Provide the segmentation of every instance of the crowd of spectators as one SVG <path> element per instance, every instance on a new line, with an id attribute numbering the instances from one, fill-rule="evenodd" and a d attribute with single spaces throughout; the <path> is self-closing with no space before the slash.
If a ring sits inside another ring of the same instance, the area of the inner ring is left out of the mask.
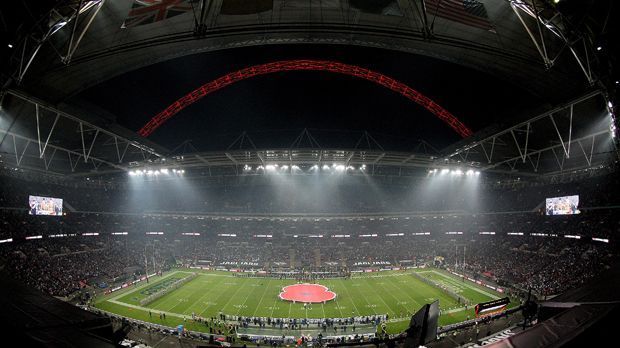
<path id="1" fill-rule="evenodd" d="M 282 214 L 288 210 L 264 201 L 279 213 L 256 215 L 262 209 L 260 203 L 274 187 L 233 187 L 207 188 L 189 195 L 186 203 L 177 206 L 179 194 L 161 199 L 168 191 L 164 189 L 141 198 L 140 213 L 135 210 L 129 194 L 114 188 L 89 189 L 68 185 L 44 185 L 14 178 L 3 177 L 5 194 L 0 195 L 0 261 L 6 271 L 30 285 L 54 295 L 65 296 L 84 286 L 91 286 L 130 278 L 149 271 L 177 265 L 215 267 L 230 269 L 266 269 L 277 273 L 298 269 L 335 273 L 367 268 L 402 267 L 433 263 L 484 276 L 496 282 L 533 290 L 542 295 L 556 294 L 587 281 L 613 262 L 617 243 L 614 239 L 620 227 L 615 207 L 617 198 L 611 188 L 597 193 L 603 183 L 613 186 L 616 179 L 609 177 L 590 179 L 572 187 L 554 185 L 491 193 L 489 188 L 479 196 L 497 208 L 493 212 L 444 209 L 440 212 L 390 213 L 395 206 L 404 209 L 403 196 L 396 188 L 386 188 L 379 195 L 352 184 L 337 189 L 340 200 L 334 204 L 344 206 L 345 199 L 353 199 L 346 206 L 353 212 L 373 210 L 373 214 L 338 215 L 340 209 L 329 215 L 312 215 L 311 210 L 303 215 L 287 216 Z M 582 193 L 582 214 L 569 216 L 545 216 L 538 208 L 544 197 L 572 193 Z M 67 205 L 64 216 L 30 216 L 24 206 L 29 194 L 45 195 L 65 198 Z M 300 196 L 279 193 L 280 204 L 289 203 L 292 210 L 305 207 Z M 149 204 L 160 204 L 157 210 L 172 210 L 172 213 L 145 213 Z M 409 197 L 412 210 L 428 204 Z M 205 205 L 193 199 L 204 194 L 209 202 Z M 228 214 L 202 214 L 212 208 Z M 444 204 L 442 198 L 430 203 L 427 207 Z M 243 206 L 244 213 L 233 214 L 238 206 Z M 392 201 L 388 206 L 380 202 L 387 197 Z M 371 197 L 378 198 L 373 207 Z"/>
<path id="2" fill-rule="evenodd" d="M 199 218 L 75 213 L 64 218 L 52 217 L 33 217 L 24 212 L 8 210 L 0 214 L 0 222 L 4 227 L 3 238 L 10 237 L 13 241 L 0 244 L 0 255 L 5 269 L 18 279 L 54 295 L 65 296 L 85 285 L 95 285 L 129 277 L 133 274 L 175 265 L 196 266 L 229 269 L 264 269 L 275 273 L 303 269 L 318 272 L 339 272 L 360 269 L 416 266 L 433 263 L 445 267 L 452 267 L 486 277 L 495 282 L 533 290 L 542 295 L 556 294 L 583 283 L 610 265 L 616 255 L 614 236 L 619 226 L 613 210 L 597 210 L 570 217 L 547 217 L 534 213 L 478 215 L 459 215 L 341 219 L 324 218 L 320 221 L 300 221 L 295 219 L 215 218 Z M 591 238 L 611 239 L 609 243 L 595 241 Z M 41 235 L 40 239 L 23 239 L 36 234 Z M 162 234 L 150 235 L 148 231 L 161 231 Z M 121 231 L 128 234 L 112 235 Z M 50 237 L 59 233 L 62 237 Z"/>

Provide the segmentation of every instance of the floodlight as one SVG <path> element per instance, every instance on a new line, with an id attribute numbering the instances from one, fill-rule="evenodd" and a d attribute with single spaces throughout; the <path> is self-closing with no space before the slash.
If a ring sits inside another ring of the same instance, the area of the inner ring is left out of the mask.
<path id="1" fill-rule="evenodd" d="M 267 171 L 271 171 L 275 170 L 276 167 L 273 165 L 267 165 L 266 168 Z"/>
<path id="2" fill-rule="evenodd" d="M 323 165 L 323 170 L 329 170 L 329 166 L 327 165 Z"/>
<path id="3" fill-rule="evenodd" d="M 450 170 L 446 168 L 445 168 L 441 170 L 441 174 L 446 174 L 450 172 Z"/>

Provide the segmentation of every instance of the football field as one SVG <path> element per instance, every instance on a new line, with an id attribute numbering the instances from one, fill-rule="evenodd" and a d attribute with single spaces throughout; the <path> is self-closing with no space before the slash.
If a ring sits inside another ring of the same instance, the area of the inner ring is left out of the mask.
<path id="1" fill-rule="evenodd" d="M 395 333 L 404 330 L 411 316 L 424 304 L 439 300 L 441 311 L 439 326 L 454 323 L 474 317 L 473 304 L 467 308 L 442 290 L 415 277 L 412 273 L 416 272 L 436 284 L 454 291 L 474 304 L 502 297 L 499 293 L 453 276 L 445 271 L 427 268 L 403 271 L 389 271 L 364 274 L 347 279 L 328 279 L 315 282 L 336 293 L 336 298 L 330 302 L 308 305 L 283 300 L 278 297 L 284 286 L 296 284 L 295 280 L 287 279 L 234 277 L 230 272 L 198 271 L 196 277 L 149 303 L 141 305 L 141 300 L 173 283 L 190 275 L 194 270 L 178 270 L 150 278 L 149 283 L 143 283 L 97 298 L 95 307 L 127 317 L 172 327 L 183 323 L 188 330 L 205 331 L 205 325 L 191 321 L 192 314 L 205 318 L 218 317 L 220 313 L 232 315 L 279 318 L 343 318 L 359 316 L 389 315 L 388 332 Z M 166 313 L 166 319 L 160 319 L 159 313 Z"/>

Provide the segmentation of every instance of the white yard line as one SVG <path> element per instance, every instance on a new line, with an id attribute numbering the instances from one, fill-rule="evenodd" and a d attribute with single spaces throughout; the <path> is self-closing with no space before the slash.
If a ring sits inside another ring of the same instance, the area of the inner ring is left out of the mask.
<path id="1" fill-rule="evenodd" d="M 350 294 L 346 286 L 342 280 L 340 280 L 345 291 L 349 297 L 351 302 L 353 305 L 357 313 L 356 312 L 356 316 L 358 316 L 362 315 L 361 313 L 355 304 L 354 299 Z M 364 301 L 366 301 L 368 305 L 370 305 L 367 300 Z"/>
<path id="2" fill-rule="evenodd" d="M 271 283 L 272 279 L 273 278 L 269 278 L 267 285 L 266 284 L 265 289 L 262 296 L 261 297 L 252 316 L 256 316 L 256 313 L 260 307 L 261 304 L 263 300 L 265 295 L 269 288 L 269 284 Z M 247 302 L 247 297 L 246 300 Z"/>
<path id="3" fill-rule="evenodd" d="M 250 291 L 250 292 L 246 297 L 244 301 L 239 307 L 235 315 L 238 316 L 239 316 L 239 312 L 242 310 L 243 306 L 245 306 L 246 301 L 247 303 L 248 298 L 252 296 L 252 291 Z M 247 288 L 247 285 L 246 286 Z"/>
<path id="4" fill-rule="evenodd" d="M 415 304 L 417 307 L 421 307 L 420 303 L 412 297 L 409 295 L 409 291 L 407 291 L 399 287 L 395 284 L 392 282 L 389 283 L 393 285 L 392 286 L 399 290 L 403 290 L 407 297 L 414 303 L 411 304 Z M 407 282 L 405 283 L 404 283 L 409 289 L 413 290 L 409 285 L 409 283 Z"/>
<path id="5" fill-rule="evenodd" d="M 379 286 L 384 290 L 386 294 L 389 294 L 392 298 L 396 300 L 397 309 L 399 305 L 399 302 L 402 302 L 397 297 L 392 294 L 394 293 L 390 291 L 386 291 L 386 287 L 381 284 L 376 284 Z M 407 312 L 407 308 L 404 305 L 400 304 L 401 308 L 402 306 L 406 313 Z M 398 315 L 398 312 L 393 310 L 392 308 L 388 306 L 393 312 L 396 315 L 394 316 Z M 387 305 L 387 303 L 382 299 L 383 303 Z"/>
<path id="6" fill-rule="evenodd" d="M 480 289 L 472 284 L 468 284 L 471 282 L 467 280 L 462 283 L 462 285 L 472 290 L 489 297 L 495 300 L 495 299 L 499 299 L 501 297 L 496 296 L 481 289 Z M 453 282 L 454 286 L 457 281 L 453 278 L 449 276 L 439 272 L 435 271 L 430 271 L 447 279 L 448 279 Z"/>
<path id="7" fill-rule="evenodd" d="M 380 293 L 377 297 L 379 297 L 381 301 L 387 308 L 388 309 L 394 313 L 394 315 L 397 315 L 398 312 L 394 311 L 385 301 L 381 295 Z M 373 288 L 372 283 L 371 285 L 367 279 L 366 282 L 366 283 L 372 287 L 370 288 Z M 380 284 L 377 284 L 377 285 L 382 287 L 385 290 Z M 398 300 L 397 301 L 398 303 Z"/>
<path id="8" fill-rule="evenodd" d="M 188 310 L 190 310 L 198 303 L 202 303 L 202 299 L 206 296 L 210 294 L 216 288 L 217 288 L 216 286 L 212 286 L 209 290 L 204 293 L 200 298 L 188 307 Z M 206 307 L 210 306 L 208 305 L 204 306 Z M 204 312 L 204 311 L 205 310 L 201 311 Z M 199 316 L 201 316 L 200 314 Z"/>
<path id="9" fill-rule="evenodd" d="M 142 281 L 142 284 L 140 284 L 136 286 L 131 285 L 124 289 L 119 290 L 120 294 L 117 295 L 107 300 L 119 300 L 120 298 L 133 293 L 146 287 L 152 285 L 161 281 L 176 274 L 176 273 L 180 273 L 180 271 L 176 271 L 176 272 L 168 274 L 159 278 L 154 281 L 156 282 L 150 282 Z M 152 279 L 154 277 L 152 277 L 148 279 Z"/>
<path id="10" fill-rule="evenodd" d="M 225 308 L 236 295 L 242 287 L 243 286 L 238 286 L 238 287 L 234 294 L 233 294 L 222 308 L 222 312 L 224 312 Z"/>

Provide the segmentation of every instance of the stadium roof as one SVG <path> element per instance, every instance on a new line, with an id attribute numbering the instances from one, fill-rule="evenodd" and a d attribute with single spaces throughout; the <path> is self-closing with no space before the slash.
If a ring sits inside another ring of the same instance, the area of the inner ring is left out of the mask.
<path id="1" fill-rule="evenodd" d="M 411 83 L 411 64 L 433 72 L 413 87 L 430 91 L 443 107 L 458 91 L 474 85 L 484 99 L 471 104 L 471 89 L 458 102 L 469 106 L 448 105 L 457 117 L 478 132 L 457 143 L 458 135 L 440 132 L 436 124 L 419 124 L 428 133 L 445 139 L 439 145 L 453 145 L 438 154 L 422 156 L 411 142 L 405 150 L 373 149 L 378 164 L 392 158 L 400 165 L 414 157 L 425 158 L 427 168 L 463 163 L 483 169 L 533 175 L 596 167 L 607 163 L 610 150 L 609 122 L 604 116 L 589 118 L 589 113 L 606 114 L 607 90 L 611 74 L 613 41 L 606 37 L 611 1 L 578 2 L 567 0 L 558 4 L 539 0 L 482 1 L 334 0 L 260 0 L 250 6 L 238 0 L 188 1 L 42 1 L 28 9 L 34 18 L 3 15 L 4 23 L 23 24 L 4 48 L 2 100 L 16 117 L 1 124 L 3 159 L 12 165 L 64 174 L 129 170 L 136 163 L 149 163 L 177 154 L 133 132 L 179 97 L 218 77 L 249 66 L 328 51 L 327 58 L 339 58 L 367 69 L 389 72 L 389 77 Z M 139 117 L 131 113 L 117 115 L 101 110 L 114 99 L 119 109 L 130 109 L 131 99 L 122 95 L 142 88 L 153 93 L 153 79 L 145 78 L 164 65 L 177 72 L 158 93 L 138 106 L 150 112 Z M 231 151 L 220 151 L 224 161 L 201 161 L 208 166 L 218 163 L 237 169 L 241 162 Z M 352 161 L 361 149 L 327 142 L 321 151 L 349 151 Z M 289 144 L 264 144 L 250 157 L 257 161 L 262 150 L 291 150 Z M 459 116 L 480 107 L 479 102 L 491 110 L 477 118 Z M 463 72 L 444 82 L 450 66 L 461 66 Z M 356 56 L 343 56 L 340 50 L 325 47 L 350 47 Z M 499 103 L 505 103 L 500 116 L 490 117 Z M 380 55 L 399 58 L 374 63 Z M 196 59 L 206 61 L 207 67 L 195 67 Z M 514 88 L 502 89 L 501 84 L 515 84 Z M 174 136 L 192 129 L 191 123 Z M 292 55 L 290 47 L 303 47 Z M 206 157 L 198 152 L 188 158 Z M 208 78 L 197 76 L 209 70 Z M 402 129 L 415 127 L 411 122 Z M 111 93 L 117 86 L 121 93 Z"/>

